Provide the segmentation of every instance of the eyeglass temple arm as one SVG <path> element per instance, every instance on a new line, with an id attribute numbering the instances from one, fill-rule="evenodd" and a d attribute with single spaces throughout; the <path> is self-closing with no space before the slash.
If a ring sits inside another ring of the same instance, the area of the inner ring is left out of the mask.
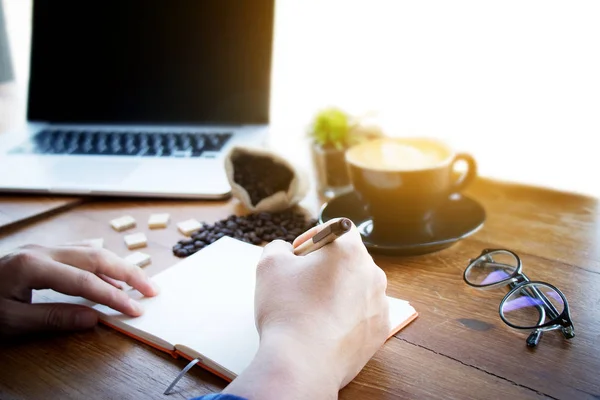
<path id="1" fill-rule="evenodd" d="M 532 331 L 526 340 L 526 343 L 528 347 L 536 347 L 541 339 L 541 338 L 543 334 L 543 330 L 539 329 L 535 329 L 537 330 Z"/>
<path id="2" fill-rule="evenodd" d="M 558 311 L 546 296 L 538 289 L 534 286 L 530 286 L 531 291 L 535 294 L 535 296 L 543 302 L 545 307 L 548 311 L 548 313 L 552 319 L 556 319 L 560 315 Z"/>
<path id="3" fill-rule="evenodd" d="M 543 329 L 536 329 L 530 333 L 526 340 L 526 345 L 529 347 L 536 347 L 539 343 L 543 335 Z M 541 306 L 536 304 L 536 308 L 538 308 L 540 317 L 537 324 L 542 324 L 545 319 L 545 315 L 546 313 L 544 307 Z M 522 289 L 528 296 L 533 297 L 535 296 L 538 297 L 535 292 L 532 296 L 532 294 L 528 293 L 526 289 Z M 508 285 L 511 289 L 517 286 L 517 284 L 513 282 Z M 529 279 L 525 276 L 524 278 L 528 281 Z M 544 295 L 540 293 L 541 297 Z"/>

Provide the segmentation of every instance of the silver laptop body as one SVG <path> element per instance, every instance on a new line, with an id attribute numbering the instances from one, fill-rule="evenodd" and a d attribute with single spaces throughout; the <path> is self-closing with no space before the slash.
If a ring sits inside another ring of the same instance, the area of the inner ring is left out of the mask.
<path id="1" fill-rule="evenodd" d="M 267 138 L 274 0 L 225 1 L 221 0 L 180 0 L 177 7 L 167 0 L 73 1 L 54 2 L 46 0 L 34 0 L 32 46 L 26 131 L 0 135 L 0 191 L 63 194 L 217 199 L 229 196 L 231 190 L 224 171 L 224 157 L 233 145 L 261 146 Z"/>

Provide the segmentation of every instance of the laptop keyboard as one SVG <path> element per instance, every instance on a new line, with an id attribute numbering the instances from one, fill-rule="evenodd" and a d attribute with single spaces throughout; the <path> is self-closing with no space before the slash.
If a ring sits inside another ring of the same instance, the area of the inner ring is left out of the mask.
<path id="1" fill-rule="evenodd" d="M 47 154 L 80 155 L 133 156 L 162 157 L 198 157 L 207 152 L 219 152 L 231 137 L 232 133 L 200 133 L 126 132 L 63 130 L 42 130 L 27 145 L 16 149 L 12 153 L 26 153 Z"/>

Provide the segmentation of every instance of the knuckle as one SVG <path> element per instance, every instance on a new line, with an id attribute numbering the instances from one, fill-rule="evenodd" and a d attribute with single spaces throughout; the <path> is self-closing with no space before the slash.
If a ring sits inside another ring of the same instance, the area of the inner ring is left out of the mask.
<path id="1" fill-rule="evenodd" d="M 124 293 L 112 288 L 111 288 L 107 294 L 106 301 L 106 305 L 111 308 L 116 309 L 117 309 L 125 303 L 128 298 Z"/>
<path id="2" fill-rule="evenodd" d="M 257 274 L 262 274 L 271 269 L 277 264 L 277 260 L 278 258 L 276 255 L 272 254 L 268 254 L 261 257 L 257 266 Z"/>
<path id="3" fill-rule="evenodd" d="M 20 248 L 20 249 L 11 254 L 10 256 L 12 263 L 16 266 L 22 267 L 37 261 L 39 257 L 38 253 L 32 249 L 28 248 Z"/>
<path id="4" fill-rule="evenodd" d="M 105 262 L 106 258 L 105 250 L 96 248 L 88 248 L 86 250 L 89 263 L 90 267 L 91 267 L 92 271 L 97 271 L 102 268 Z"/>
<path id="5" fill-rule="evenodd" d="M 268 252 L 268 253 L 262 255 L 257 266 L 257 275 L 261 275 L 273 270 L 277 268 L 277 266 L 284 262 L 285 262 L 285 254 L 283 253 Z"/>
<path id="6" fill-rule="evenodd" d="M 129 282 L 142 280 L 146 278 L 146 275 L 144 271 L 139 267 L 135 265 L 128 265 L 123 267 L 124 271 L 124 277 L 126 282 Z"/>
<path id="7" fill-rule="evenodd" d="M 0 261 L 2 268 L 9 272 L 15 281 L 19 282 L 24 280 L 26 275 L 30 275 L 30 278 L 35 278 L 31 275 L 35 269 L 30 268 L 31 265 L 37 263 L 41 258 L 40 254 L 30 249 L 20 248 L 19 249 L 2 258 Z"/>
<path id="8" fill-rule="evenodd" d="M 46 313 L 45 320 L 45 324 L 49 329 L 56 330 L 61 329 L 64 325 L 64 319 L 63 314 L 58 306 L 50 306 Z"/>
<path id="9" fill-rule="evenodd" d="M 78 270 L 76 279 L 76 283 L 77 287 L 83 290 L 84 290 L 90 287 L 95 276 L 94 274 L 88 271 L 82 270 Z"/>

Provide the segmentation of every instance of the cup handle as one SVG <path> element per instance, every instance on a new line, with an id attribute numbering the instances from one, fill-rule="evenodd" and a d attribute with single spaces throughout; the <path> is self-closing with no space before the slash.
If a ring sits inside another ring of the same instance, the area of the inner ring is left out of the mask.
<path id="1" fill-rule="evenodd" d="M 466 162 L 467 166 L 467 170 L 453 183 L 452 188 L 452 192 L 457 193 L 465 189 L 474 179 L 477 175 L 477 165 L 474 159 L 471 155 L 464 153 L 458 153 L 453 160 L 451 167 L 454 172 L 454 168 L 457 162 L 462 161 Z"/>

